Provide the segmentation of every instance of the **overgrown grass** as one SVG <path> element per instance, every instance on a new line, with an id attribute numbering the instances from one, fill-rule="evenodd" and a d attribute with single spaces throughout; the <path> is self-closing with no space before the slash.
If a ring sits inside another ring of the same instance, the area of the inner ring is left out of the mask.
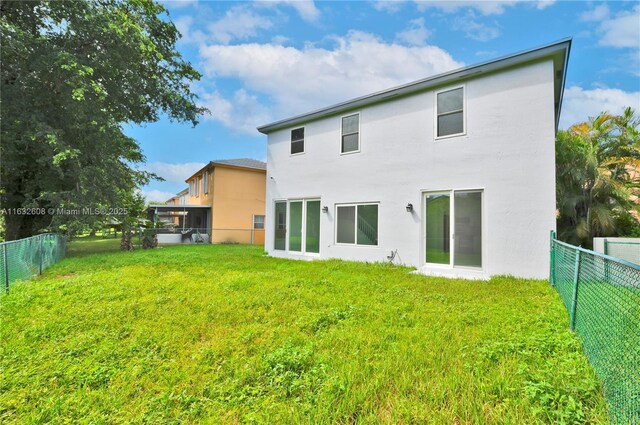
<path id="1" fill-rule="evenodd" d="M 503 277 L 484 282 L 432 278 L 409 274 L 408 269 L 384 265 L 331 261 L 303 262 L 264 257 L 260 247 L 191 245 L 132 252 L 111 252 L 66 258 L 35 281 L 14 284 L 10 295 L 0 297 L 0 423 L 239 423 L 516 423 L 606 423 L 606 412 L 597 381 L 575 336 L 568 331 L 567 315 L 558 296 L 546 282 Z"/>

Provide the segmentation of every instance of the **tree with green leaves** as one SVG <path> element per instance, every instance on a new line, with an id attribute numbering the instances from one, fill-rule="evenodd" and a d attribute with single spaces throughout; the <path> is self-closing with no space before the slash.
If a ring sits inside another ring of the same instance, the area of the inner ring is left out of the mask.
<path id="1" fill-rule="evenodd" d="M 124 207 L 133 196 L 135 189 L 158 176 L 136 169 L 145 159 L 137 142 L 124 133 L 122 124 L 155 122 L 162 113 L 174 120 L 190 122 L 195 126 L 205 109 L 199 107 L 189 85 L 201 76 L 175 49 L 179 34 L 163 6 L 151 0 L 95 0 L 41 1 L 2 1 L 0 22 L 1 42 L 1 156 L 0 185 L 7 240 L 17 239 L 59 226 L 69 221 L 90 220 L 97 218 L 46 214 L 25 215 L 12 213 L 18 208 L 67 209 L 107 207 L 112 208 Z"/>
<path id="2" fill-rule="evenodd" d="M 566 130 L 558 132 L 556 143 L 556 167 L 558 219 L 558 235 L 560 239 L 575 244 L 591 247 L 593 237 L 604 236 L 626 236 L 640 226 L 640 205 L 638 201 L 640 189 L 640 120 L 632 108 L 626 108 L 622 115 L 601 114 L 587 122 L 577 124 Z"/>

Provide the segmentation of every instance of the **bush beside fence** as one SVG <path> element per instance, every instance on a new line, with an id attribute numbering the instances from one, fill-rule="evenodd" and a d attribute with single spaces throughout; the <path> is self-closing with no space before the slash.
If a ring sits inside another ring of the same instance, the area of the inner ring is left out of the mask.
<path id="1" fill-rule="evenodd" d="M 586 355 L 603 384 L 603 392 L 608 404 L 611 421 L 617 424 L 640 424 L 640 266 L 623 260 L 570 245 L 555 239 L 556 234 L 552 233 L 551 246 L 551 266 L 550 281 L 559 293 L 570 317 L 570 329 L 575 331 L 582 341 Z"/>
<path id="2" fill-rule="evenodd" d="M 66 250 L 66 238 L 57 234 L 46 233 L 23 239 L 0 243 L 0 270 L 1 288 L 8 292 L 11 284 L 18 280 L 27 280 L 41 273 L 49 266 L 58 262 L 64 257 Z"/>

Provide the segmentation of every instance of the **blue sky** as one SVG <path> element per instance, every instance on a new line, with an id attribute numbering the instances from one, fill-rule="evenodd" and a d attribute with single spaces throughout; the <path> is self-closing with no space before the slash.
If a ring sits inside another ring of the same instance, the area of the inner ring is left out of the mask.
<path id="1" fill-rule="evenodd" d="M 192 87 L 201 103 L 212 111 L 196 128 L 164 119 L 151 125 L 126 127 L 127 133 L 139 141 L 147 158 L 144 168 L 163 176 L 166 181 L 152 183 L 142 190 L 148 200 L 163 200 L 187 186 L 183 180 L 210 160 L 243 157 L 265 160 L 266 154 L 266 137 L 255 130 L 256 126 L 446 71 L 535 47 L 569 36 L 573 37 L 561 123 L 561 129 L 605 110 L 618 114 L 625 105 L 640 109 L 640 2 L 518 1 L 368 1 L 348 2 L 294 1 L 219 2 L 200 0 L 163 1 L 183 37 L 177 45 L 180 51 L 204 77 Z"/>

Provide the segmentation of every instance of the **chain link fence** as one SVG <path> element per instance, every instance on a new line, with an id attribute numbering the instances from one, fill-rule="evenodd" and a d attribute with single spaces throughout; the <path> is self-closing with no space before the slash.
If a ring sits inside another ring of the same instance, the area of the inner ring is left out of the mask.
<path id="1" fill-rule="evenodd" d="M 640 265 L 599 253 L 570 245 L 555 239 L 556 234 L 552 233 L 551 246 L 551 264 L 550 277 L 551 285 L 555 287 L 569 313 L 571 330 L 576 332 L 582 341 L 585 352 L 596 373 L 602 382 L 604 395 L 608 404 L 611 421 L 616 424 L 640 424 Z"/>
<path id="2" fill-rule="evenodd" d="M 11 284 L 18 280 L 27 280 L 39 274 L 49 266 L 58 262 L 64 257 L 66 250 L 66 238 L 60 235 L 56 234 L 47 233 L 23 239 L 0 243 L 0 276 L 2 287 L 8 293 Z"/>
<path id="3" fill-rule="evenodd" d="M 264 245 L 264 229 L 237 229 L 205 228 L 184 228 L 186 229 L 174 228 L 170 229 L 164 228 L 155 228 L 153 229 L 138 229 L 137 234 L 140 242 L 145 236 L 150 237 L 155 235 L 159 245 L 194 243 L 235 244 Z"/>

